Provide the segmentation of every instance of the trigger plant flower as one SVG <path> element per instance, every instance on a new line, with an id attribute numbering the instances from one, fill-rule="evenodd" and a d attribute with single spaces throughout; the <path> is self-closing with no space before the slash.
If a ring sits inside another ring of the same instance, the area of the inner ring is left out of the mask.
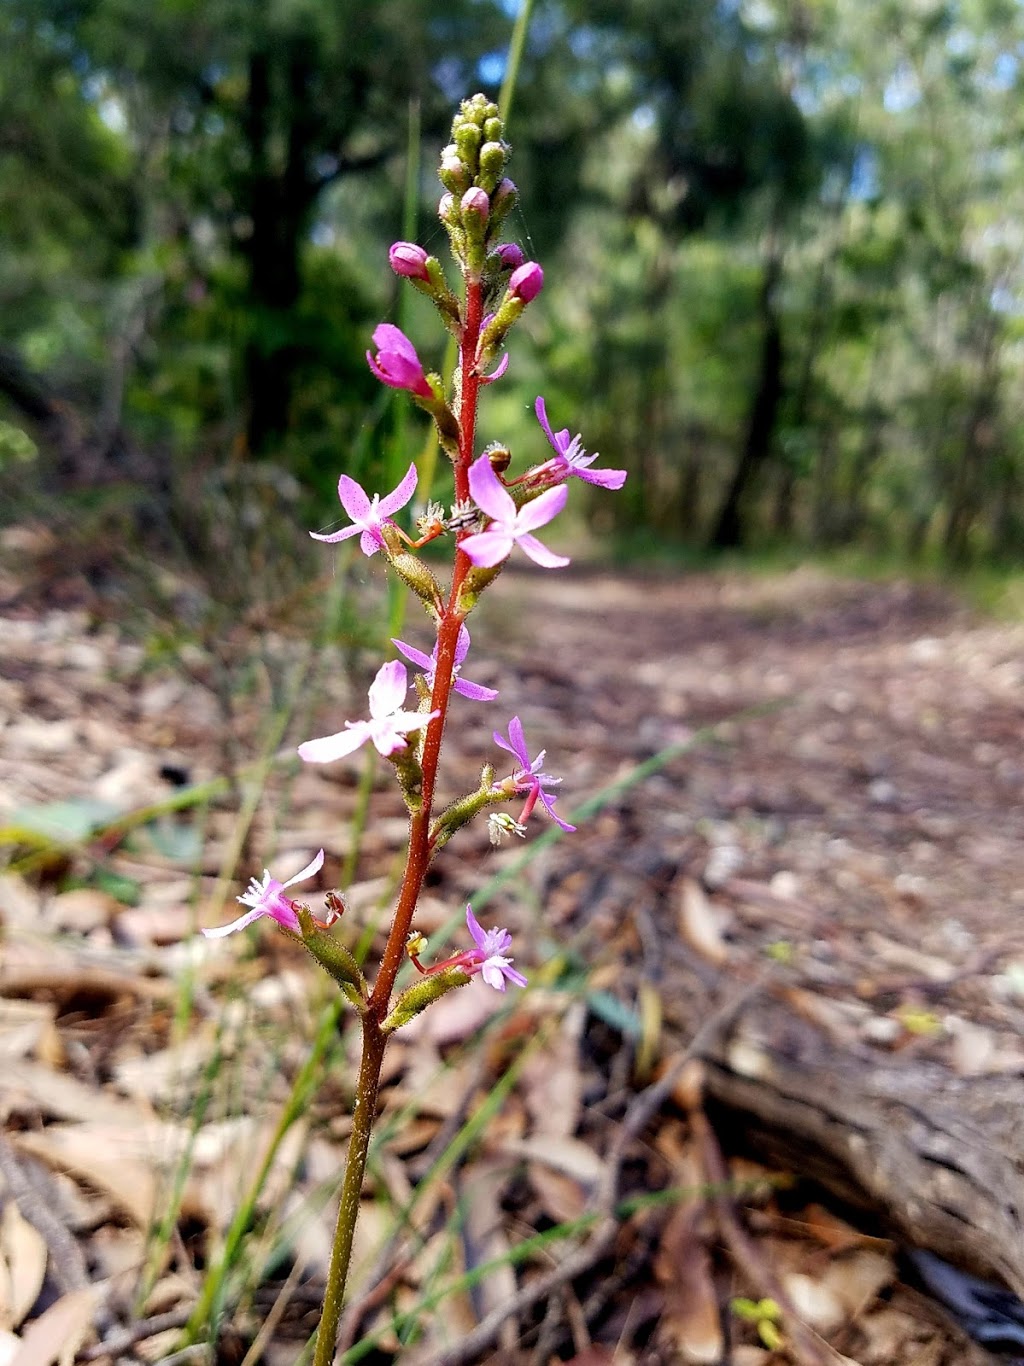
<path id="1" fill-rule="evenodd" d="M 498 690 L 489 688 L 458 677 L 471 644 L 469 630 L 463 625 L 459 629 L 454 659 L 453 675 L 455 692 L 474 700 L 489 701 L 498 697 Z M 427 687 L 433 690 L 436 667 L 437 644 L 430 656 L 398 639 L 391 640 L 403 656 L 423 671 Z"/>
<path id="2" fill-rule="evenodd" d="M 439 712 L 410 712 L 401 709 L 408 687 L 408 677 L 406 667 L 400 661 L 389 661 L 381 667 L 368 691 L 369 721 L 345 722 L 345 729 L 335 734 L 305 742 L 298 747 L 298 753 L 305 762 L 328 763 L 352 753 L 368 741 L 372 742 L 380 754 L 385 757 L 407 746 L 406 734 L 423 729 Z"/>
<path id="3" fill-rule="evenodd" d="M 273 919 L 284 928 L 297 934 L 301 932 L 298 917 L 291 899 L 283 895 L 285 889 L 297 883 L 307 880 L 320 870 L 324 862 L 324 852 L 322 848 L 307 865 L 291 878 L 283 883 L 272 877 L 269 871 L 265 869 L 263 879 L 252 878 L 246 893 L 237 898 L 238 902 L 250 908 L 234 921 L 224 926 L 203 929 L 202 933 L 209 938 L 219 938 L 243 929 L 264 915 Z"/>
<path id="4" fill-rule="evenodd" d="M 391 324 L 381 323 L 372 334 L 377 350 L 376 358 L 370 351 L 366 352 L 367 360 L 372 372 L 382 382 L 390 387 L 406 390 L 422 398 L 433 398 L 433 392 L 425 377 L 422 365 L 412 342 L 399 328 Z"/>
<path id="5" fill-rule="evenodd" d="M 338 495 L 343 508 L 353 524 L 330 534 L 310 533 L 313 538 L 326 543 L 338 543 L 361 532 L 360 548 L 367 557 L 372 556 L 385 545 L 382 529 L 385 524 L 391 524 L 391 515 L 406 505 L 414 494 L 418 480 L 415 464 L 410 464 L 408 471 L 396 488 L 384 497 L 374 494 L 372 500 L 355 480 L 344 474 L 339 478 Z"/>
<path id="6" fill-rule="evenodd" d="M 513 959 L 508 956 L 512 941 L 511 934 L 504 928 L 495 927 L 489 931 L 484 931 L 472 911 L 471 905 L 467 905 L 466 912 L 467 925 L 476 947 L 459 956 L 461 960 L 459 964 L 471 975 L 478 972 L 486 984 L 496 990 L 505 992 L 507 981 L 521 987 L 527 987 L 527 978 L 511 966 Z"/>
<path id="7" fill-rule="evenodd" d="M 547 418 L 544 397 L 537 396 L 535 407 L 537 419 L 556 454 L 554 458 L 530 472 L 528 477 L 531 482 L 540 482 L 540 476 L 561 481 L 573 475 L 590 484 L 613 490 L 621 489 L 628 473 L 623 470 L 592 470 L 588 468 L 598 457 L 598 453 L 589 454 L 585 451 L 580 433 L 571 438 L 568 428 L 553 434 Z"/>
<path id="8" fill-rule="evenodd" d="M 541 772 L 547 750 L 542 750 L 534 760 L 530 759 L 520 718 L 514 715 L 509 724 L 507 739 L 498 732 L 493 732 L 493 739 L 498 746 L 513 755 L 520 765 L 510 778 L 496 785 L 494 790 L 526 794 L 526 801 L 516 825 L 524 828 L 538 800 L 550 816 L 563 831 L 574 832 L 576 827 L 561 819 L 553 808 L 558 795 L 551 795 L 544 789 L 561 784 L 562 779 Z"/>
<path id="9" fill-rule="evenodd" d="M 541 543 L 531 532 L 551 521 L 562 510 L 567 500 L 567 490 L 564 485 L 549 489 L 519 509 L 494 471 L 486 455 L 481 455 L 469 469 L 469 488 L 474 501 L 491 520 L 485 531 L 468 536 L 459 545 L 475 565 L 482 567 L 495 567 L 509 556 L 514 546 L 518 545 L 535 563 L 548 568 L 563 567 L 571 562 L 568 558 L 556 554 Z"/>

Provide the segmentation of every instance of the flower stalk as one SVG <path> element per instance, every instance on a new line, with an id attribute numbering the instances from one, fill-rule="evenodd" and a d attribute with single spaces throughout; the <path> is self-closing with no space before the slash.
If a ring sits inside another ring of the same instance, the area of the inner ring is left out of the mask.
<path id="1" fill-rule="evenodd" d="M 314 537 L 331 545 L 357 536 L 364 556 L 384 555 L 398 581 L 423 601 L 435 632 L 430 654 L 403 640 L 392 643 L 419 672 L 411 685 L 405 662 L 383 662 L 369 690 L 365 719 L 345 720 L 342 729 L 299 745 L 305 763 L 333 763 L 369 744 L 392 765 L 409 817 L 404 868 L 385 945 L 372 983 L 342 941 L 344 903 L 329 891 L 323 919 L 285 894 L 292 885 L 320 873 L 324 851 L 286 883 L 266 873 L 239 899 L 248 910 L 233 923 L 211 933 L 219 937 L 266 917 L 302 943 L 356 1010 L 362 1037 L 351 1131 L 313 1366 L 332 1366 L 388 1038 L 445 994 L 479 980 L 494 991 L 527 987 L 527 978 L 513 962 L 511 933 L 499 926 L 485 931 L 467 906 L 466 927 L 472 944 L 439 963 L 422 963 L 426 943 L 413 924 L 430 862 L 461 828 L 497 804 L 522 800 L 519 815 L 489 813 L 490 834 L 523 836 L 538 804 L 564 832 L 574 830 L 553 808 L 560 779 L 541 771 L 546 752 L 531 758 L 518 715 L 492 739 L 514 761 L 511 773 L 496 781 L 494 765 L 484 763 L 479 787 L 434 812 L 443 742 L 454 693 L 473 704 L 494 702 L 498 690 L 458 677 L 471 645 L 466 619 L 513 552 L 523 552 L 544 569 L 560 569 L 570 562 L 532 534 L 558 517 L 567 502 L 569 475 L 606 487 L 620 487 L 624 471 L 591 472 L 581 438 L 550 431 L 542 398 L 537 401 L 538 420 L 554 454 L 517 477 L 509 475 L 512 453 L 505 445 L 475 450 L 480 393 L 504 375 L 509 356 L 497 357 L 510 330 L 543 289 L 543 270 L 499 234 L 518 193 L 505 173 L 509 153 L 497 107 L 480 94 L 462 103 L 442 156 L 440 178 L 446 189 L 439 210 L 463 284 L 461 300 L 449 289 L 439 260 L 412 241 L 395 242 L 388 255 L 391 270 L 434 301 L 441 325 L 458 338 L 458 363 L 449 395 L 439 376 L 426 370 L 412 341 L 392 323 L 377 326 L 366 361 L 381 383 L 408 394 L 431 418 L 452 465 L 452 513 L 430 502 L 414 540 L 394 520 L 416 495 L 419 477 L 414 464 L 390 493 L 371 495 L 346 473 L 340 476 L 337 493 L 348 524 Z M 444 535 L 452 538 L 451 578 L 444 586 L 416 552 Z M 410 959 L 420 975 L 395 998 L 399 970 Z M 412 685 L 418 706 L 407 703 Z"/>

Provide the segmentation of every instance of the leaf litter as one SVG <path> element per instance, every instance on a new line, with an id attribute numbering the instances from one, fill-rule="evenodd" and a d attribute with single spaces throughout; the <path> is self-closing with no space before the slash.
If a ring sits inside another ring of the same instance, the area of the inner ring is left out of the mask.
<path id="1" fill-rule="evenodd" d="M 604 804 L 573 839 L 546 847 L 493 901 L 538 943 L 530 993 L 498 1012 L 473 986 L 444 1000 L 393 1043 L 385 1088 L 386 1121 L 371 1161 L 345 1332 L 349 1349 L 420 1361 L 708 1362 L 768 1363 L 797 1350 L 784 1314 L 780 1357 L 730 1304 L 764 1299 L 767 1270 L 828 1361 L 978 1363 L 990 1359 L 902 1278 L 896 1249 L 876 1220 L 858 1228 L 799 1179 L 727 1151 L 727 1190 L 717 1192 L 686 1106 L 670 1086 L 649 1113 L 641 1045 L 653 1049 L 655 1086 L 730 988 L 766 965 L 853 1043 L 940 1056 L 959 1072 L 1019 1074 L 1024 938 L 1017 929 L 1024 869 L 1020 628 L 974 619 L 943 592 L 904 584 L 859 585 L 802 572 L 759 580 L 732 573 L 644 584 L 602 573 L 535 582 L 541 605 L 527 623 L 497 590 L 474 641 L 529 729 L 563 764 L 563 805 L 711 724 L 715 735 Z M 11 863 L 1 882 L 0 1049 L 8 1159 L 0 1167 L 0 1361 L 155 1360 L 169 1353 L 268 1144 L 328 994 L 295 946 L 262 932 L 226 949 L 196 939 L 234 818 L 227 792 L 131 838 L 105 825 L 173 792 L 179 770 L 197 785 L 220 775 L 217 710 L 172 673 L 149 670 L 83 586 L 79 608 L 20 596 L 2 635 L 5 708 L 0 807 Z M 215 1360 L 239 1360 L 265 1324 L 259 1359 L 291 1366 L 315 1323 L 351 1097 L 350 1046 L 344 1035 L 302 1118 L 276 1153 L 224 1314 Z M 303 861 L 320 835 L 355 819 L 357 764 L 290 780 L 285 763 L 274 770 L 250 831 L 251 872 L 278 848 Z M 382 785 L 349 900 L 349 930 L 378 947 L 402 812 Z M 486 875 L 511 870 L 520 850 L 493 852 L 473 830 L 451 850 L 424 914 L 424 931 L 437 935 Z M 454 784 L 475 781 L 479 736 L 452 729 Z M 722 1199 L 746 1229 L 748 1257 L 728 1253 Z M 87 1284 L 67 1284 L 66 1239 L 78 1249 Z M 788 704 L 759 717 L 738 712 L 784 698 Z M 339 843 L 321 885 L 329 888 L 345 851 Z M 487 1123 L 473 1122 L 511 1076 Z"/>

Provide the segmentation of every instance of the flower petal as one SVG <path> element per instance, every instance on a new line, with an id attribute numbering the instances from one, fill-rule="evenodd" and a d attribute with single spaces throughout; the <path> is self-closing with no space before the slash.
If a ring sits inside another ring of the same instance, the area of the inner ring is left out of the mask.
<path id="1" fill-rule="evenodd" d="M 346 729 L 332 735 L 313 739 L 299 745 L 298 753 L 305 762 L 318 763 L 332 762 L 357 750 L 370 736 L 370 728 L 366 722 L 348 723 Z"/>
<path id="2" fill-rule="evenodd" d="M 503 523 L 512 521 L 517 513 L 514 500 L 501 483 L 487 456 L 482 454 L 470 468 L 468 477 L 471 496 L 480 508 L 492 518 Z"/>
<path id="3" fill-rule="evenodd" d="M 468 680 L 457 679 L 454 684 L 455 692 L 473 700 L 487 701 L 494 700 L 499 694 L 498 690 L 474 683 Z"/>
<path id="4" fill-rule="evenodd" d="M 248 911 L 227 925 L 211 928 L 203 928 L 201 932 L 206 938 L 220 938 L 245 928 L 267 914 L 261 905 L 255 909 Z"/>
<path id="5" fill-rule="evenodd" d="M 400 661 L 392 660 L 381 666 L 368 690 L 369 714 L 374 718 L 383 718 L 398 710 L 405 698 L 408 688 L 408 677 L 406 668 Z"/>
<path id="6" fill-rule="evenodd" d="M 325 543 L 337 543 L 347 539 L 359 533 L 361 529 L 359 525 L 351 525 L 329 534 L 324 534 L 313 532 L 309 533 L 312 538 Z"/>
<path id="7" fill-rule="evenodd" d="M 469 535 L 459 543 L 459 548 L 466 553 L 474 565 L 484 568 L 489 568 L 499 564 L 510 555 L 515 543 L 512 536 L 506 532 L 494 530 Z"/>
<path id="8" fill-rule="evenodd" d="M 282 884 L 282 889 L 310 878 L 322 868 L 325 858 L 324 850 L 320 849 L 311 861 L 300 871 Z"/>
<path id="9" fill-rule="evenodd" d="M 358 523 L 365 518 L 371 507 L 371 500 L 363 488 L 354 479 L 343 473 L 339 478 L 338 489 L 339 500 L 346 513 L 353 521 Z"/>
<path id="10" fill-rule="evenodd" d="M 466 913 L 466 920 L 467 926 L 472 937 L 478 948 L 482 950 L 485 948 L 487 937 L 486 933 L 482 928 L 474 915 L 470 904 L 467 904 Z"/>
<path id="11" fill-rule="evenodd" d="M 414 463 L 411 463 L 407 472 L 397 487 L 379 502 L 379 513 L 381 518 L 389 516 L 406 505 L 410 500 L 415 492 L 418 481 L 418 472 Z"/>
<path id="12" fill-rule="evenodd" d="M 424 653 L 400 640 L 393 638 L 391 642 L 408 661 L 429 674 L 433 672 L 435 667 L 435 661 Z"/>
<path id="13" fill-rule="evenodd" d="M 568 490 L 565 484 L 561 484 L 542 493 L 536 498 L 527 503 L 519 510 L 516 520 L 516 532 L 525 532 L 535 530 L 553 520 L 564 508 L 568 498 Z"/>
<path id="14" fill-rule="evenodd" d="M 558 555 L 545 546 L 531 534 L 525 533 L 517 537 L 517 543 L 526 555 L 536 563 L 547 568 L 565 567 L 571 562 L 569 557 Z"/>

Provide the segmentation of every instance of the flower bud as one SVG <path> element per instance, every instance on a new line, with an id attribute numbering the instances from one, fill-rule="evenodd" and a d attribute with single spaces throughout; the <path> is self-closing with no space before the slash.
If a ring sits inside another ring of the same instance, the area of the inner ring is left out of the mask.
<path id="1" fill-rule="evenodd" d="M 447 221 L 451 218 L 454 208 L 454 197 L 452 193 L 445 193 L 441 198 L 438 205 L 438 215 L 443 221 Z"/>
<path id="2" fill-rule="evenodd" d="M 509 294 L 529 304 L 540 293 L 543 286 L 543 269 L 535 262 L 527 262 L 515 270 L 509 280 L 508 287 Z"/>
<path id="3" fill-rule="evenodd" d="M 453 989 L 468 984 L 471 976 L 460 967 L 452 966 L 422 978 L 400 994 L 393 1008 L 381 1025 L 383 1032 L 390 1033 L 408 1023 L 435 1001 Z"/>
<path id="4" fill-rule="evenodd" d="M 439 178 L 446 189 L 456 193 L 463 191 L 468 187 L 471 177 L 469 172 L 461 159 L 456 154 L 455 156 L 443 156 L 439 171 Z"/>
<path id="5" fill-rule="evenodd" d="M 457 128 L 453 127 L 453 139 L 456 145 L 458 153 L 467 169 L 475 167 L 480 146 L 483 139 L 480 127 L 474 123 L 464 123 L 460 124 Z"/>
<path id="6" fill-rule="evenodd" d="M 496 254 L 500 260 L 501 268 L 515 270 L 524 264 L 525 258 L 521 249 L 516 243 L 504 243 L 497 248 Z"/>
<path id="7" fill-rule="evenodd" d="M 389 251 L 389 263 L 397 275 L 425 281 L 430 278 L 427 267 L 428 253 L 421 247 L 413 243 L 400 241 L 393 244 Z"/>
<path id="8" fill-rule="evenodd" d="M 470 214 L 478 216 L 484 222 L 488 219 L 490 208 L 490 202 L 489 197 L 485 191 L 477 187 L 471 187 L 462 197 L 460 207 L 463 215 Z"/>
<path id="9" fill-rule="evenodd" d="M 509 151 L 504 143 L 496 141 L 488 141 L 480 148 L 479 159 L 478 181 L 488 192 L 492 192 L 498 184 L 502 176 Z"/>
<path id="10" fill-rule="evenodd" d="M 499 141 L 503 133 L 503 121 L 496 113 L 487 117 L 483 125 L 483 136 L 490 141 Z M 489 108 L 496 109 L 493 105 Z"/>
<path id="11" fill-rule="evenodd" d="M 491 206 L 492 221 L 496 225 L 501 223 L 515 205 L 518 199 L 518 189 L 512 180 L 506 177 L 502 179 L 493 192 Z"/>

